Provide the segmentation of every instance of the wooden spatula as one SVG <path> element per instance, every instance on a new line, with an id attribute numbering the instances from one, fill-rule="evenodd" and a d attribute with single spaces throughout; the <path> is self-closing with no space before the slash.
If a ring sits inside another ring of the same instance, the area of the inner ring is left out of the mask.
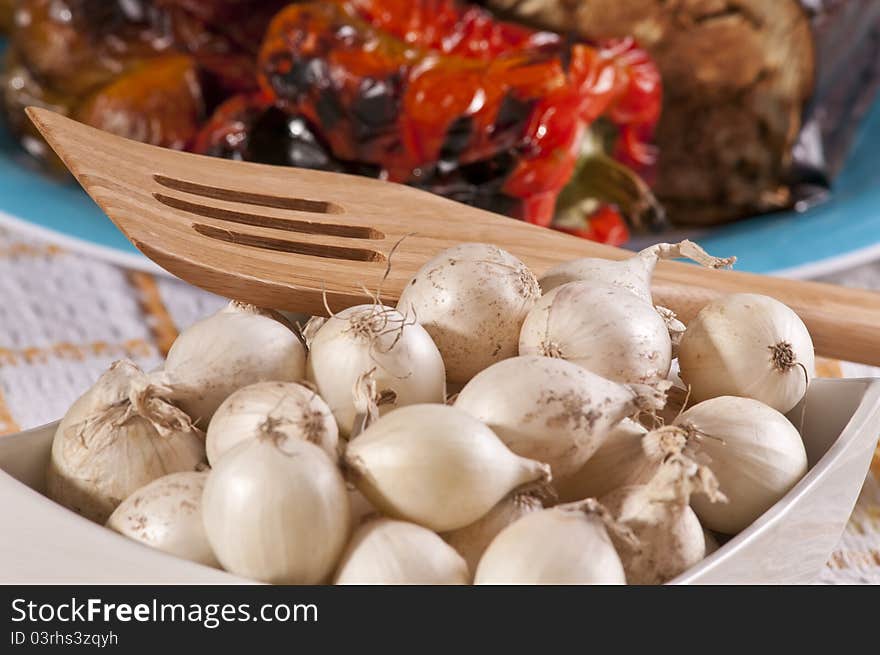
<path id="1" fill-rule="evenodd" d="M 620 259 L 632 255 L 627 251 L 582 240 L 474 208 L 405 186 L 356 176 L 223 160 L 163 149 L 124 139 L 79 123 L 45 109 L 28 108 L 28 115 L 84 188 L 139 250 L 169 272 L 195 285 L 221 295 L 264 306 L 313 314 L 324 314 L 324 294 L 333 311 L 367 301 L 363 289 L 380 289 L 383 302 L 394 305 L 402 288 L 424 262 L 441 250 L 462 242 L 492 242 L 519 257 L 538 275 L 559 262 L 586 256 Z M 687 321 L 707 302 L 723 293 L 748 291 L 774 296 L 797 311 L 809 327 L 820 355 L 880 365 L 880 294 L 820 284 L 787 280 L 729 271 L 706 270 L 687 264 L 663 261 L 655 274 L 654 299 Z M 393 248 L 399 241 L 387 278 L 383 281 Z M 712 253 L 723 257 L 737 253 Z"/>

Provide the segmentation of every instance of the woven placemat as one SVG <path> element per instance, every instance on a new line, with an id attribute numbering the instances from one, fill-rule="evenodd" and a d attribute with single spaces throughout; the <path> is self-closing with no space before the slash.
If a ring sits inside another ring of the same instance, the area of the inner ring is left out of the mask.
<path id="1" fill-rule="evenodd" d="M 226 301 L 178 281 L 127 270 L 67 251 L 55 245 L 0 227 L 0 436 L 37 426 L 61 417 L 74 400 L 115 360 L 127 356 L 147 371 L 159 365 L 178 331 L 220 308 Z M 875 460 L 847 530 L 819 579 L 824 583 L 880 583 L 880 455 Z M 828 377 L 877 375 L 878 370 L 839 362 L 821 361 L 819 374 Z M 874 270 L 870 267 L 853 272 L 855 285 L 874 286 Z M 880 267 L 876 267 L 876 288 L 880 288 Z M 838 276 L 831 281 L 852 283 L 851 279 Z"/>

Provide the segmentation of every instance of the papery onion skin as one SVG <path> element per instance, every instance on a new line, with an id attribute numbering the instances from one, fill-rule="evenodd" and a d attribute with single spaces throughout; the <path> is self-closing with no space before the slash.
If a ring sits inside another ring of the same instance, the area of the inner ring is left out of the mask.
<path id="1" fill-rule="evenodd" d="M 559 479 L 576 472 L 600 446 L 613 427 L 623 419 L 642 409 L 637 392 L 627 386 L 607 380 L 569 361 L 541 356 L 521 356 L 504 360 L 480 372 L 458 394 L 454 406 L 485 422 L 512 451 L 521 456 L 547 463 L 551 466 L 554 479 Z"/>
<path id="2" fill-rule="evenodd" d="M 194 470 L 205 458 L 203 434 L 193 426 L 186 415 L 163 398 L 161 391 L 150 385 L 147 376 L 131 361 L 117 361 L 70 408 L 56 429 L 47 476 L 47 495 L 53 500 L 93 521 L 103 524 L 126 497 L 148 483 L 169 473 Z"/>
<path id="3" fill-rule="evenodd" d="M 617 435 L 621 442 L 610 452 L 595 454 L 601 458 L 595 462 L 588 460 L 589 469 L 580 471 L 580 485 L 589 489 L 607 484 L 611 488 L 599 497 L 599 502 L 617 522 L 630 530 L 637 543 L 633 544 L 628 535 L 612 531 L 611 537 L 623 564 L 628 584 L 664 584 L 705 558 L 705 543 L 702 526 L 689 504 L 694 494 L 702 494 L 713 502 L 727 502 L 711 469 L 691 458 L 691 451 L 686 430 L 673 426 L 660 427 L 641 437 L 639 427 L 634 423 L 628 434 Z"/>
<path id="4" fill-rule="evenodd" d="M 682 413 L 675 423 L 693 435 L 689 439 L 698 454 L 709 458 L 712 470 L 729 502 L 725 504 L 713 504 L 701 495 L 693 496 L 691 503 L 704 527 L 725 534 L 733 535 L 746 528 L 783 497 L 807 472 L 807 457 L 803 442 L 796 428 L 779 412 L 756 400 L 729 396 L 723 396 L 701 402 Z"/>
<path id="5" fill-rule="evenodd" d="M 557 287 L 572 281 L 587 281 L 596 286 L 607 286 L 618 287 L 628 290 L 649 304 L 653 304 L 651 292 L 651 280 L 658 261 L 662 259 L 681 258 L 688 258 L 708 268 L 722 268 L 731 266 L 736 262 L 736 257 L 720 258 L 710 256 L 695 243 L 687 240 L 677 243 L 661 243 L 650 246 L 628 258 L 617 261 L 599 258 L 583 258 L 562 263 L 548 270 L 539 280 L 543 294 Z"/>
<path id="6" fill-rule="evenodd" d="M 688 325 L 679 345 L 678 352 L 681 379 L 691 388 L 691 398 L 695 402 L 726 395 L 754 398 L 784 413 L 792 409 L 804 395 L 809 381 L 815 374 L 814 348 L 807 328 L 794 311 L 775 299 L 757 294 L 731 294 L 706 305 Z"/>
<path id="7" fill-rule="evenodd" d="M 106 527 L 134 540 L 172 555 L 218 569 L 220 565 L 215 557 L 205 534 L 202 520 L 201 499 L 208 472 L 175 472 L 162 477 L 137 490 L 122 502 L 108 519 Z"/>
<path id="8" fill-rule="evenodd" d="M 507 494 L 526 485 L 547 483 L 551 477 L 548 465 L 514 455 L 488 427 L 464 412 L 449 406 L 430 404 L 403 407 L 386 414 L 348 444 L 344 458 L 349 477 L 377 509 L 390 516 L 414 522 L 439 532 L 454 530 L 474 522 L 485 514 Z"/>
<path id="9" fill-rule="evenodd" d="M 271 433 L 284 438 L 300 438 L 319 446 L 334 462 L 338 461 L 340 448 L 337 427 L 330 409 L 316 392 L 300 384 L 289 382 L 258 382 L 238 390 L 228 397 L 214 414 L 208 427 L 206 438 L 206 452 L 209 463 L 214 465 L 224 453 L 245 439 L 255 438 L 262 434 Z"/>
<path id="10" fill-rule="evenodd" d="M 208 539 L 218 559 L 227 571 L 259 581 L 280 584 L 318 584 L 326 581 L 335 568 L 349 535 L 350 525 L 350 508 L 345 484 L 337 468 L 321 449 L 303 440 L 285 440 L 277 444 L 267 437 L 242 441 L 222 457 L 209 475 L 203 495 L 204 524 Z"/>
<path id="11" fill-rule="evenodd" d="M 470 583 L 470 573 L 464 559 L 435 533 L 416 524 L 384 518 L 375 518 L 361 525 L 354 534 L 342 558 L 334 581 L 335 585 L 465 585 Z"/>
<path id="12" fill-rule="evenodd" d="M 504 529 L 491 543 L 481 559 L 475 573 L 475 584 L 590 585 L 594 584 L 609 585 L 626 584 L 624 569 L 602 520 L 595 515 L 564 505 L 528 514 Z"/>
<path id="13" fill-rule="evenodd" d="M 306 355 L 304 345 L 285 320 L 268 310 L 231 302 L 228 307 L 190 326 L 178 336 L 168 353 L 163 372 L 156 374 L 155 381 L 170 388 L 172 399 L 200 426 L 206 427 L 214 413 L 223 401 L 235 391 L 245 386 L 262 381 L 295 381 L 304 379 Z"/>
<path id="14" fill-rule="evenodd" d="M 651 305 L 650 277 L 653 267 L 649 270 L 644 264 L 644 260 L 637 259 L 637 255 L 628 259 L 617 261 L 598 258 L 585 258 L 565 262 L 554 267 L 542 276 L 539 281 L 543 293 L 546 294 L 558 287 L 574 281 L 586 281 L 596 286 L 609 286 L 623 288 Z"/>
<path id="15" fill-rule="evenodd" d="M 445 367 L 440 353 L 427 331 L 412 318 L 407 318 L 395 309 L 378 305 L 358 305 L 339 312 L 326 320 L 311 338 L 307 366 L 307 379 L 315 384 L 319 392 L 330 407 L 344 437 L 351 433 L 358 410 L 354 400 L 354 390 L 361 377 L 371 371 L 377 392 L 386 400 L 377 406 L 380 415 L 400 406 L 421 403 L 443 403 L 445 396 Z"/>
<path id="16" fill-rule="evenodd" d="M 540 288 L 536 278 L 520 260 L 498 247 L 479 243 L 467 243 L 447 249 L 428 261 L 402 291 L 397 307 L 404 315 L 415 318 L 428 331 L 441 353 L 445 363 L 448 383 L 462 384 L 492 364 L 516 354 L 520 327 L 526 315 L 540 297 Z"/>
<path id="17" fill-rule="evenodd" d="M 543 509 L 543 504 L 537 496 L 525 493 L 511 495 L 498 503 L 484 516 L 475 522 L 457 530 L 441 535 L 447 543 L 455 549 L 465 560 L 470 571 L 474 573 L 483 554 L 495 537 L 506 527 L 529 513 Z"/>
<path id="18" fill-rule="evenodd" d="M 519 340 L 519 355 L 543 355 L 565 359 L 610 380 L 625 383 L 655 383 L 666 379 L 672 362 L 672 344 L 666 324 L 654 308 L 627 290 L 613 287 L 596 287 L 587 282 L 569 282 L 554 289 L 540 299 L 523 322 Z"/>
<path id="19" fill-rule="evenodd" d="M 697 516 L 687 503 L 659 502 L 648 497 L 640 509 L 627 508 L 628 504 L 638 503 L 646 494 L 646 485 L 632 485 L 615 490 L 599 499 L 609 512 L 632 530 L 639 543 L 637 548 L 631 549 L 622 544 L 617 547 L 626 573 L 627 583 L 633 585 L 653 585 L 665 583 L 697 564 L 705 557 L 706 549 L 703 529 Z"/>
<path id="20" fill-rule="evenodd" d="M 642 450 L 642 439 L 647 432 L 646 428 L 629 419 L 625 419 L 611 430 L 596 452 L 575 472 L 567 476 L 554 478 L 553 486 L 556 491 L 560 502 L 570 502 L 592 497 L 598 498 L 619 487 L 647 482 L 655 471 L 660 462 L 648 458 Z"/>

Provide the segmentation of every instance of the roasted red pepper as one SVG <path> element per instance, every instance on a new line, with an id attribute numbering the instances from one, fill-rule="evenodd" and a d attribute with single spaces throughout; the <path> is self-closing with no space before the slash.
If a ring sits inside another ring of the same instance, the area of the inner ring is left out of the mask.
<path id="1" fill-rule="evenodd" d="M 486 60 L 517 50 L 527 50 L 560 44 L 561 37 L 555 33 L 536 31 L 523 26 L 499 20 L 483 9 L 451 0 L 350 0 L 350 4 L 373 25 L 410 44 L 450 55 Z M 656 156 L 650 144 L 661 107 L 661 82 L 659 72 L 647 52 L 639 48 L 631 38 L 607 40 L 597 46 L 603 59 L 613 59 L 616 65 L 613 95 L 617 98 L 607 112 L 608 119 L 621 130 L 621 137 L 616 149 L 622 160 L 643 169 L 654 165 Z"/>
<path id="2" fill-rule="evenodd" d="M 451 0 L 349 0 L 349 4 L 364 18 L 377 28 L 411 45 L 445 54 L 483 60 L 487 60 L 514 50 L 522 50 L 537 47 L 544 43 L 557 40 L 557 35 L 544 32 L 540 33 L 523 26 L 497 20 L 488 12 L 478 7 Z"/>
<path id="3" fill-rule="evenodd" d="M 659 112 L 659 87 L 656 71 L 646 56 L 627 39 L 597 47 L 491 20 L 486 12 L 447 1 L 354 0 L 340 3 L 311 2 L 289 6 L 272 21 L 261 51 L 260 68 L 264 88 L 289 112 L 304 115 L 322 134 L 336 159 L 379 167 L 381 176 L 436 191 L 464 201 L 546 225 L 552 222 L 557 194 L 569 181 L 579 156 L 584 127 L 602 115 L 621 128 L 614 149 L 621 160 L 644 167 L 651 164 L 652 151 L 644 146 Z"/>
<path id="4" fill-rule="evenodd" d="M 408 43 L 449 54 L 487 60 L 515 50 L 526 50 L 559 43 L 560 36 L 553 33 L 535 31 L 519 25 L 500 21 L 484 10 L 452 0 L 352 0 L 352 4 L 374 24 Z M 603 117 L 617 128 L 615 141 L 609 145 L 611 153 L 622 163 L 648 179 L 652 178 L 657 153 L 651 143 L 661 107 L 661 82 L 659 72 L 645 51 L 638 48 L 633 39 L 615 39 L 598 44 L 603 59 L 615 59 L 615 100 Z M 566 228 L 578 235 L 618 245 L 628 240 L 628 231 L 619 209 L 600 203 L 594 215 L 581 216 L 582 228 Z M 524 200 L 526 214 L 538 222 L 555 208 L 555 192 L 536 193 Z M 651 198 L 636 197 L 629 204 L 651 204 Z M 526 164 L 524 174 L 528 183 L 529 172 Z M 541 130 L 540 121 L 534 128 Z M 543 126 L 551 130 L 552 124 Z"/>
<path id="5" fill-rule="evenodd" d="M 18 0 L 5 92 L 5 108 L 11 127 L 36 156 L 53 161 L 21 113 L 24 105 L 39 101 L 94 125 L 155 144 L 226 157 L 371 175 L 415 185 L 468 203 L 544 225 L 554 222 L 574 233 L 617 242 L 626 238 L 626 227 L 615 208 L 633 215 L 627 193 L 647 190 L 637 178 L 618 184 L 633 169 L 649 180 L 654 156 L 651 139 L 660 104 L 659 76 L 650 59 L 629 39 L 588 44 L 498 20 L 485 10 L 456 0 L 338 0 L 291 3 L 279 0 Z M 581 147 L 588 129 L 600 151 L 622 163 L 596 176 L 598 156 L 587 167 Z"/>

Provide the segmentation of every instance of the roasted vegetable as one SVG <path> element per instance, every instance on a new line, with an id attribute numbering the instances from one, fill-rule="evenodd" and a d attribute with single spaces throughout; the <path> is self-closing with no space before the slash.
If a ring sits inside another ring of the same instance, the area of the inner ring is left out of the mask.
<path id="1" fill-rule="evenodd" d="M 572 31 L 585 38 L 632 35 L 653 55 L 664 77 L 664 107 L 656 138 L 660 153 L 655 190 L 675 222 L 698 224 L 716 223 L 787 206 L 825 194 L 835 174 L 840 170 L 857 125 L 880 85 L 880 4 L 874 0 L 735 0 L 673 0 L 485 0 L 483 4 L 521 21 L 546 28 Z"/>
<path id="2" fill-rule="evenodd" d="M 355 8 L 357 13 L 378 29 L 407 43 L 424 49 L 438 51 L 444 54 L 487 61 L 513 50 L 528 50 L 558 40 L 558 36 L 536 31 L 521 25 L 497 20 L 494 16 L 476 6 L 448 0 L 349 0 L 349 4 Z"/>
<path id="3" fill-rule="evenodd" d="M 389 14 L 377 27 L 359 15 L 357 7 L 376 3 L 309 3 L 290 5 L 272 21 L 261 51 L 260 70 L 263 86 L 287 112 L 304 116 L 321 132 L 336 160 L 379 167 L 381 177 L 425 188 L 462 201 L 549 226 L 553 217 L 557 195 L 569 181 L 579 155 L 585 126 L 604 114 L 624 128 L 620 148 L 640 164 L 650 164 L 650 153 L 633 145 L 650 132 L 659 108 L 659 83 L 648 59 L 627 40 L 597 47 L 509 27 L 509 33 L 473 18 L 482 14 L 458 14 L 462 33 L 478 32 L 475 46 L 430 30 L 426 14 Z M 426 13 L 431 5 L 451 10 L 456 4 L 427 2 L 418 4 Z"/>
<path id="4" fill-rule="evenodd" d="M 153 59 L 107 85 L 91 96 L 75 111 L 74 118 L 104 130 L 143 142 L 180 150 L 191 145 L 205 116 L 205 109 L 196 62 L 190 57 L 182 55 L 170 55 Z"/>
<path id="5" fill-rule="evenodd" d="M 597 124 L 588 127 L 589 137 L 582 139 L 578 163 L 563 192 L 566 205 L 557 203 L 553 226 L 588 238 L 620 244 L 629 237 L 620 212 L 638 228 L 664 226 L 665 214 L 640 176 L 651 178 L 656 155 L 652 140 L 660 109 L 661 91 L 659 72 L 646 53 L 629 38 L 599 43 L 600 57 L 615 59 L 615 97 Z M 571 40 L 561 43 L 558 35 L 531 30 L 522 25 L 503 21 L 476 6 L 448 0 L 426 0 L 414 3 L 409 0 L 352 0 L 352 4 L 375 25 L 406 42 L 448 54 L 487 61 L 506 53 L 546 48 L 552 43 L 560 47 L 562 61 L 566 62 Z M 616 165 L 606 155 L 610 153 L 625 166 Z M 580 88 L 574 92 L 594 93 L 596 89 Z M 587 123 L 595 120 L 598 115 L 587 117 Z"/>
<path id="6" fill-rule="evenodd" d="M 655 0 L 568 2 L 564 0 L 488 0 L 487 4 L 523 20 L 552 29 L 575 29 L 580 36 L 591 38 L 632 34 L 656 59 L 664 79 L 664 108 L 657 132 L 659 155 L 656 192 L 676 222 L 712 223 L 786 205 L 790 197 L 783 181 L 805 101 L 811 90 L 813 67 L 812 43 L 807 19 L 796 0 L 769 1 L 745 0 L 734 3 L 705 0 L 669 3 Z"/>
<path id="7" fill-rule="evenodd" d="M 14 31 L 5 90 L 5 109 L 10 126 L 31 153 L 52 165 L 57 162 L 23 117 L 23 106 L 37 103 L 71 115 L 94 126 L 153 144 L 177 148 L 191 147 L 199 128 L 213 108 L 231 93 L 257 91 L 255 57 L 259 41 L 271 16 L 285 3 L 278 0 L 239 2 L 224 0 L 207 3 L 178 0 L 20 0 L 17 5 L 19 19 Z"/>
<path id="8" fill-rule="evenodd" d="M 10 43 L 20 60 L 43 85 L 55 92 L 74 97 L 82 96 L 113 80 L 139 60 L 156 55 L 169 49 L 168 31 L 156 10 L 146 11 L 145 2 L 123 3 L 92 0 L 19 0 L 16 7 L 19 17 Z"/>
<path id="9" fill-rule="evenodd" d="M 292 115 L 274 106 L 266 94 L 256 94 L 234 96 L 222 104 L 200 131 L 193 149 L 197 153 L 237 160 L 262 162 L 270 164 L 296 166 L 322 170 L 342 171 L 342 166 L 334 161 L 327 146 L 320 141 L 314 130 L 303 117 Z"/>
<path id="10" fill-rule="evenodd" d="M 621 213 L 637 226 L 656 226 L 663 215 L 640 175 L 649 180 L 656 155 L 651 142 L 660 107 L 660 76 L 648 56 L 630 38 L 589 43 L 500 21 L 482 8 L 454 0 L 346 0 L 290 3 L 280 0 L 20 0 L 6 83 L 5 109 L 11 127 L 30 152 L 59 170 L 64 170 L 22 114 L 26 104 L 46 105 L 94 126 L 149 143 L 223 157 L 376 176 L 414 185 L 464 202 L 592 238 L 620 243 L 629 235 Z"/>

